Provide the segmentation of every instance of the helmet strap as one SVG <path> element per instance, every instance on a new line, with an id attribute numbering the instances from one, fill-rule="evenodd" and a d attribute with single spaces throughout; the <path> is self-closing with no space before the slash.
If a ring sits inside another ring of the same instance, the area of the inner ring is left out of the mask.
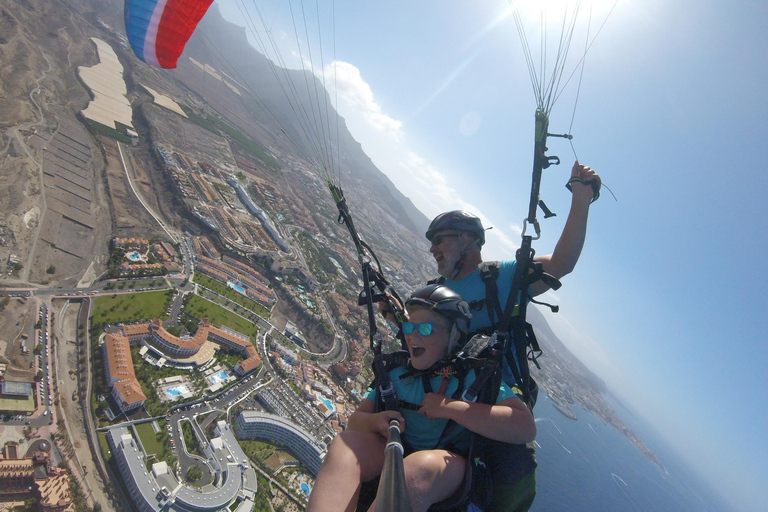
<path id="1" fill-rule="evenodd" d="M 451 279 L 455 279 L 459 274 L 463 268 L 467 255 L 466 251 L 470 244 L 474 242 L 474 243 L 478 244 L 478 239 L 474 239 L 473 241 L 468 242 L 462 250 L 460 254 L 460 259 L 455 265 L 453 271 L 451 275 Z"/>
<path id="2" fill-rule="evenodd" d="M 450 337 L 449 339 L 448 354 L 450 354 L 458 341 L 461 335 L 458 329 L 456 321 L 454 322 L 451 331 Z"/>
<path id="3" fill-rule="evenodd" d="M 464 249 L 461 253 L 461 258 L 457 262 L 451 275 L 451 279 L 456 279 L 457 275 L 458 276 L 462 269 L 464 265 L 466 256 L 466 252 Z"/>

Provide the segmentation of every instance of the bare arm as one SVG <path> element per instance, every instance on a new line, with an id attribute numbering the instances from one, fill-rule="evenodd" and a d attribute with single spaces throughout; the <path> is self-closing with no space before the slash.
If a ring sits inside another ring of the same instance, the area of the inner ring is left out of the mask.
<path id="1" fill-rule="evenodd" d="M 542 263 L 545 272 L 559 279 L 573 271 L 582 251 L 586 235 L 589 209 L 593 194 L 592 186 L 588 183 L 595 180 L 600 184 L 600 177 L 590 167 L 581 165 L 576 161 L 573 166 L 571 176 L 579 176 L 585 183 L 575 182 L 571 184 L 572 192 L 572 204 L 563 231 L 552 254 L 536 257 L 535 261 Z M 540 280 L 531 286 L 529 292 L 534 296 L 544 293 L 549 287 Z"/>
<path id="2" fill-rule="evenodd" d="M 405 429 L 405 424 L 402 415 L 397 411 L 389 411 L 375 412 L 375 404 L 367 397 L 348 419 L 348 430 L 352 430 L 362 432 L 369 432 L 378 433 L 386 438 L 388 431 L 389 423 L 391 419 L 397 419 L 400 423 L 400 429 L 402 433 Z"/>
<path id="3" fill-rule="evenodd" d="M 534 419 L 530 411 L 519 398 L 508 398 L 495 405 L 457 400 L 452 399 L 438 393 L 428 393 L 425 397 L 419 412 L 431 419 L 439 418 L 452 420 L 466 428 L 485 437 L 503 442 L 517 444 L 523 444 L 533 441 L 536 435 L 536 427 Z"/>

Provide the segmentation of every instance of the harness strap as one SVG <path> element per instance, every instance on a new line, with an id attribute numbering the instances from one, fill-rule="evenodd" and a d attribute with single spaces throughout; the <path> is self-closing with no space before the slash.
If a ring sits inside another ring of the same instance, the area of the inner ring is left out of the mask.
<path id="1" fill-rule="evenodd" d="M 488 357 L 480 370 L 471 386 L 462 394 L 461 399 L 468 402 L 475 402 L 478 398 L 491 378 L 496 372 L 499 367 L 498 361 L 493 357 Z"/>
<path id="2" fill-rule="evenodd" d="M 498 296 L 498 290 L 497 281 L 499 274 L 500 264 L 497 260 L 492 262 L 483 262 L 480 267 L 480 276 L 485 285 L 486 291 L 486 296 L 485 303 L 491 325 L 497 325 L 497 320 L 501 320 L 503 314 Z"/>
<path id="3" fill-rule="evenodd" d="M 396 405 L 397 399 L 393 384 L 390 380 L 385 362 L 385 356 L 380 352 L 374 356 L 372 367 L 373 365 L 375 387 L 378 396 L 377 407 L 383 406 L 385 410 L 394 410 Z"/>
<path id="4" fill-rule="evenodd" d="M 421 408 L 421 404 L 416 404 L 400 399 L 396 400 L 396 410 L 412 410 L 417 411 Z"/>
<path id="5" fill-rule="evenodd" d="M 532 324 L 526 322 L 526 334 L 527 332 L 529 350 L 527 356 L 528 360 L 534 363 L 538 369 L 542 369 L 537 360 L 541 355 L 543 353 L 539 346 Z"/>

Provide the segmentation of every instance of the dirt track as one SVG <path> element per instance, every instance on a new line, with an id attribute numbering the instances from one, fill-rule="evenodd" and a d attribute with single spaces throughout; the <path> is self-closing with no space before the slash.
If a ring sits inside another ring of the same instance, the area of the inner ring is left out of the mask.
<path id="1" fill-rule="evenodd" d="M 59 410 L 63 413 L 67 433 L 73 449 L 64 451 L 70 462 L 70 466 L 83 487 L 90 504 L 100 503 L 104 511 L 120 510 L 117 504 L 110 500 L 96 463 L 93 459 L 85 428 L 84 417 L 85 412 L 79 400 L 72 401 L 73 393 L 78 394 L 78 380 L 77 375 L 78 361 L 77 346 L 73 341 L 77 339 L 77 318 L 80 307 L 80 303 L 56 303 L 57 321 L 54 331 L 58 341 L 56 355 L 57 376 L 59 387 Z M 82 465 L 86 465 L 85 485 L 83 482 Z"/>
<path id="2" fill-rule="evenodd" d="M 30 381 L 34 378 L 34 358 L 33 351 L 37 343 L 35 336 L 34 325 L 37 320 L 36 313 L 37 313 L 36 302 L 32 300 L 12 299 L 0 314 L 0 361 L 9 365 L 6 376 L 15 379 Z M 23 342 L 26 352 L 22 353 L 21 347 Z"/>

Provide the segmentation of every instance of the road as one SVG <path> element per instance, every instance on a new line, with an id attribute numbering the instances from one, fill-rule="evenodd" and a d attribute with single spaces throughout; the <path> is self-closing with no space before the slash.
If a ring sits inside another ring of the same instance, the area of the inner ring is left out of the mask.
<path id="1" fill-rule="evenodd" d="M 170 239 L 176 242 L 180 239 L 177 234 L 171 232 L 164 222 L 149 206 L 141 195 L 134 186 L 132 173 L 132 165 L 123 157 L 122 143 L 118 142 L 117 143 L 121 162 L 131 189 L 138 200 L 147 211 L 158 223 L 170 238 Z"/>

